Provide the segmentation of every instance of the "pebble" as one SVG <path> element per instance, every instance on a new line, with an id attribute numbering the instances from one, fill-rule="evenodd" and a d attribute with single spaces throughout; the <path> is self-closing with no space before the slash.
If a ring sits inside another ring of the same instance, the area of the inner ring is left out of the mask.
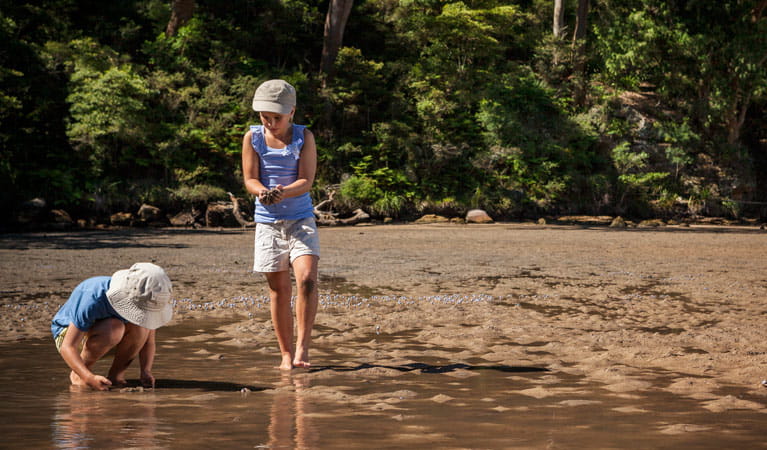
<path id="1" fill-rule="evenodd" d="M 140 386 L 138 387 L 130 387 L 122 388 L 118 391 L 121 393 L 139 392 L 144 392 L 144 388 Z"/>

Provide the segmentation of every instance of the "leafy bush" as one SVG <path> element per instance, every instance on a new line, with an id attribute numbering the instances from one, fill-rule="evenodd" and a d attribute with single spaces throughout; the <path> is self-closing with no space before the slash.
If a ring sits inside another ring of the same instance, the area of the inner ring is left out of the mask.
<path id="1" fill-rule="evenodd" d="M 228 199 L 226 191 L 218 187 L 205 184 L 196 184 L 189 186 L 182 186 L 171 190 L 171 194 L 172 198 L 186 206 L 199 206 L 214 201 Z"/>

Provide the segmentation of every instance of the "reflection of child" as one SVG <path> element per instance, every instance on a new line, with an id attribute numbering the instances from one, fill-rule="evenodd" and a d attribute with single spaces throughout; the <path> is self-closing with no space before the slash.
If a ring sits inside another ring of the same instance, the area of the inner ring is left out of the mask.
<path id="1" fill-rule="evenodd" d="M 53 401 L 55 410 L 50 425 L 52 439 L 56 447 L 62 449 L 84 449 L 113 448 L 117 446 L 139 449 L 168 448 L 167 434 L 158 429 L 157 407 L 159 402 L 153 398 L 146 398 L 124 407 L 116 407 L 114 397 L 106 395 L 96 395 L 76 389 L 70 391 L 62 391 Z M 168 419 L 164 414 L 163 419 Z"/>
<path id="2" fill-rule="evenodd" d="M 283 80 L 270 80 L 258 86 L 253 101 L 253 109 L 258 112 L 262 125 L 252 126 L 242 140 L 242 160 L 244 181 L 247 191 L 257 196 L 255 208 L 256 233 L 254 272 L 264 272 L 268 283 L 271 302 L 271 314 L 281 353 L 280 369 L 310 366 L 308 354 L 318 301 L 317 284 L 318 275 L 319 239 L 309 192 L 315 177 L 317 156 L 313 134 L 304 126 L 292 124 L 296 101 L 295 88 Z M 296 309 L 297 331 L 295 350 L 293 346 L 293 321 L 291 307 L 292 287 L 290 273 L 291 266 L 296 279 L 297 292 Z"/>
<path id="3" fill-rule="evenodd" d="M 116 271 L 112 276 L 92 277 L 80 283 L 54 317 L 51 328 L 57 348 L 64 360 L 71 369 L 70 378 L 73 385 L 87 385 L 98 390 L 106 390 L 112 385 L 125 385 L 125 370 L 138 355 L 140 361 L 140 381 L 146 386 L 154 387 L 155 380 L 151 372 L 155 354 L 155 343 L 156 329 L 166 324 L 172 317 L 171 293 L 172 287 L 171 282 L 162 268 L 150 263 L 136 263 L 129 269 Z M 114 359 L 107 378 L 91 372 L 91 366 L 114 348 Z"/>

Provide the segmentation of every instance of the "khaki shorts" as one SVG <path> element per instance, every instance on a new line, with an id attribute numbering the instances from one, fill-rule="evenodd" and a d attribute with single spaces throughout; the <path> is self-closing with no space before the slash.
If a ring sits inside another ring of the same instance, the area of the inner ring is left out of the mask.
<path id="1" fill-rule="evenodd" d="M 281 220 L 274 223 L 258 223 L 256 227 L 253 272 L 279 272 L 289 270 L 291 263 L 300 256 L 311 255 L 320 256 L 319 235 L 314 217 L 296 220 Z"/>
<path id="2" fill-rule="evenodd" d="M 63 342 L 69 328 L 64 328 L 55 338 L 55 344 L 58 352 L 60 353 Z M 81 351 L 84 346 L 87 339 L 87 335 L 84 335 L 78 347 L 78 351 Z"/>
<path id="3" fill-rule="evenodd" d="M 68 330 L 68 328 L 64 328 L 54 339 L 57 350 L 60 354 L 62 345 Z M 85 345 L 88 338 L 87 332 L 83 337 L 78 346 L 78 352 L 81 352 Z M 114 355 L 116 350 L 116 346 L 110 349 L 104 356 L 109 356 Z"/>

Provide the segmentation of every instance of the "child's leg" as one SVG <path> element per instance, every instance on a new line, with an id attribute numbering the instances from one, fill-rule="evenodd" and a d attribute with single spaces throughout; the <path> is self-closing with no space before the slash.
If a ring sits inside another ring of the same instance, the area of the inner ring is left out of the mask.
<path id="1" fill-rule="evenodd" d="M 271 272 L 265 273 L 269 285 L 270 301 L 270 308 L 272 320 L 280 349 L 282 359 L 279 368 L 284 370 L 288 370 L 292 369 L 293 352 L 293 325 L 292 312 L 290 303 L 292 290 L 289 271 L 282 271 L 280 272 Z"/>
<path id="2" fill-rule="evenodd" d="M 150 330 L 130 323 L 125 323 L 125 332 L 122 339 L 117 345 L 114 359 L 108 374 L 108 378 L 116 385 L 122 385 L 126 384 L 125 373 L 130 364 L 137 356 L 146 343 Z"/>
<path id="3" fill-rule="evenodd" d="M 87 338 L 81 352 L 81 357 L 89 370 L 100 359 L 105 355 L 121 341 L 125 332 L 125 327 L 122 321 L 112 318 L 97 321 L 87 334 Z M 78 375 L 72 371 L 69 376 L 72 384 L 79 385 L 84 384 Z"/>
<path id="4" fill-rule="evenodd" d="M 318 306 L 318 257 L 313 255 L 305 255 L 296 258 L 292 263 L 297 285 L 296 313 L 297 329 L 296 351 L 293 363 L 294 367 L 309 367 L 309 349 L 311 342 L 311 334 L 315 319 Z"/>

